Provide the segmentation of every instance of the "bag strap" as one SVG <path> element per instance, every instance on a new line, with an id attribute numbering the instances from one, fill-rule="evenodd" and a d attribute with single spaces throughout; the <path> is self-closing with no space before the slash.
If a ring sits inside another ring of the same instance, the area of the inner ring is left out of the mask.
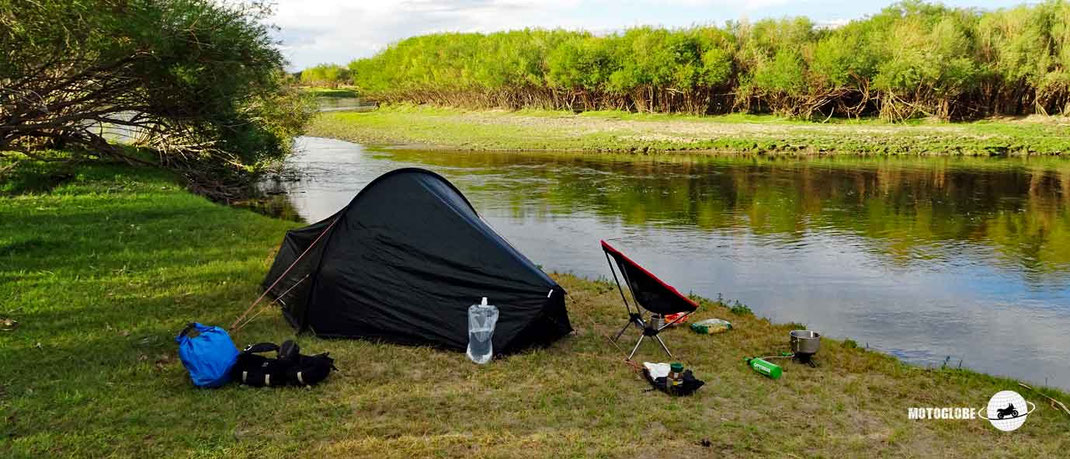
<path id="1" fill-rule="evenodd" d="M 187 336 L 189 332 L 195 329 L 200 333 L 205 333 L 218 328 L 214 326 L 207 326 L 200 323 L 194 322 L 190 322 L 182 330 L 178 336 L 179 337 Z"/>
<path id="2" fill-rule="evenodd" d="M 188 334 L 195 329 L 200 333 L 206 332 L 213 327 L 207 327 L 199 323 L 193 322 L 189 322 L 180 332 L 175 338 L 175 342 L 180 344 L 189 340 Z"/>
<path id="3" fill-rule="evenodd" d="M 247 346 L 243 351 L 243 353 L 256 353 L 277 352 L 279 348 L 276 344 L 268 342 L 264 342 Z"/>
<path id="4" fill-rule="evenodd" d="M 299 361 L 301 357 L 300 348 L 294 340 L 286 340 L 278 348 L 279 359 L 294 362 Z"/>
<path id="5" fill-rule="evenodd" d="M 195 328 L 197 324 L 193 322 L 189 322 L 181 331 L 178 336 L 178 337 L 182 337 L 187 336 L 189 332 L 193 330 Z"/>

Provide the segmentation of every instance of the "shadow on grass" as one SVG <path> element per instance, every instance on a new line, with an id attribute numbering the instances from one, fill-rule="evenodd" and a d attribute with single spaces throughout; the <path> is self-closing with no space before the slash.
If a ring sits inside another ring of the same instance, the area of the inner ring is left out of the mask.
<path id="1" fill-rule="evenodd" d="M 36 161 L 19 161 L 19 162 L 6 165 L 0 161 L 0 196 L 14 196 L 22 194 L 47 192 L 58 186 L 71 180 L 74 176 L 74 166 L 66 163 L 55 163 Z"/>

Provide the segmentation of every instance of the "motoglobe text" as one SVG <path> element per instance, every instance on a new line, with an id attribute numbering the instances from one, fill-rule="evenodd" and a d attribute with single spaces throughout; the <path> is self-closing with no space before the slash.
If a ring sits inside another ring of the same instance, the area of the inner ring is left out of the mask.
<path id="1" fill-rule="evenodd" d="M 927 419 L 931 419 L 944 420 L 948 419 L 952 420 L 973 419 L 977 419 L 976 408 L 960 407 L 910 407 L 908 410 L 908 418 L 912 420 Z"/>

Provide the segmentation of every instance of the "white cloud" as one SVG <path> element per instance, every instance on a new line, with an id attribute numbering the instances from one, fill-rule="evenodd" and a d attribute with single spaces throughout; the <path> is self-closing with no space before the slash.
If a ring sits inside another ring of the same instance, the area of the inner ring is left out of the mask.
<path id="1" fill-rule="evenodd" d="M 352 59 L 372 55 L 390 43 L 409 36 L 442 31 L 490 31 L 530 27 L 585 27 L 595 21 L 576 21 L 566 17 L 559 17 L 558 12 L 573 9 L 580 4 L 579 0 L 465 0 L 437 1 L 425 0 L 352 2 L 341 0 L 279 0 L 272 22 L 282 28 L 279 34 L 283 50 L 295 68 L 301 68 L 321 62 L 333 62 L 344 63 Z"/>

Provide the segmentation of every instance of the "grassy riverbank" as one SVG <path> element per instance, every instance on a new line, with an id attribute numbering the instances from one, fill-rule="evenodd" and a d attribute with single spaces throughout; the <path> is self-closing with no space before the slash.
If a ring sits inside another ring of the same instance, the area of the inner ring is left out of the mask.
<path id="1" fill-rule="evenodd" d="M 1022 154 L 1051 155 L 1070 154 L 1070 119 L 1041 117 L 1022 119 L 993 120 L 965 123 L 916 122 L 907 124 L 892 124 L 876 120 L 813 122 L 790 120 L 773 116 L 733 115 L 704 117 L 600 111 L 579 113 L 537 110 L 505 111 L 469 111 L 457 109 L 401 105 L 385 107 L 369 113 L 321 113 L 311 125 L 309 135 L 336 138 L 370 144 L 417 144 L 421 146 L 469 150 L 529 150 L 607 152 L 643 152 L 710 151 L 737 154 L 991 155 Z"/>
<path id="2" fill-rule="evenodd" d="M 341 371 L 313 390 L 228 388 L 204 391 L 192 388 L 176 356 L 173 335 L 189 320 L 225 325 L 257 296 L 259 283 L 285 230 L 298 225 L 215 204 L 186 192 L 167 174 L 115 165 L 62 169 L 41 165 L 0 185 L 0 314 L 21 322 L 14 331 L 0 331 L 0 453 L 5 458 L 56 455 L 186 456 L 373 455 L 404 457 L 438 454 L 488 456 L 673 455 L 928 455 L 971 457 L 988 454 L 1054 456 L 1070 447 L 1070 419 L 1027 391 L 1024 395 L 1039 406 L 1019 431 L 1003 434 L 983 421 L 908 421 L 907 407 L 981 407 L 1000 389 L 1019 389 L 1013 381 L 965 371 L 923 369 L 835 340 L 824 341 L 818 369 L 789 364 L 778 382 L 754 374 L 742 364 L 743 357 L 785 347 L 789 325 L 775 325 L 753 316 L 733 314 L 721 305 L 706 304 L 699 316 L 732 319 L 737 329 L 724 335 L 702 336 L 674 329 L 666 337 L 680 358 L 708 383 L 693 398 L 675 399 L 651 392 L 605 337 L 617 330 L 622 312 L 616 290 L 606 283 L 555 275 L 570 293 L 569 310 L 577 334 L 554 345 L 476 367 L 460 353 L 356 341 L 331 341 L 301 337 L 302 348 L 312 352 L 330 351 Z M 287 339 L 292 332 L 275 309 L 264 313 L 236 338 L 239 344 Z M 639 360 L 665 358 L 649 345 L 640 351 Z M 1065 393 L 1047 392 L 1070 403 Z"/>

